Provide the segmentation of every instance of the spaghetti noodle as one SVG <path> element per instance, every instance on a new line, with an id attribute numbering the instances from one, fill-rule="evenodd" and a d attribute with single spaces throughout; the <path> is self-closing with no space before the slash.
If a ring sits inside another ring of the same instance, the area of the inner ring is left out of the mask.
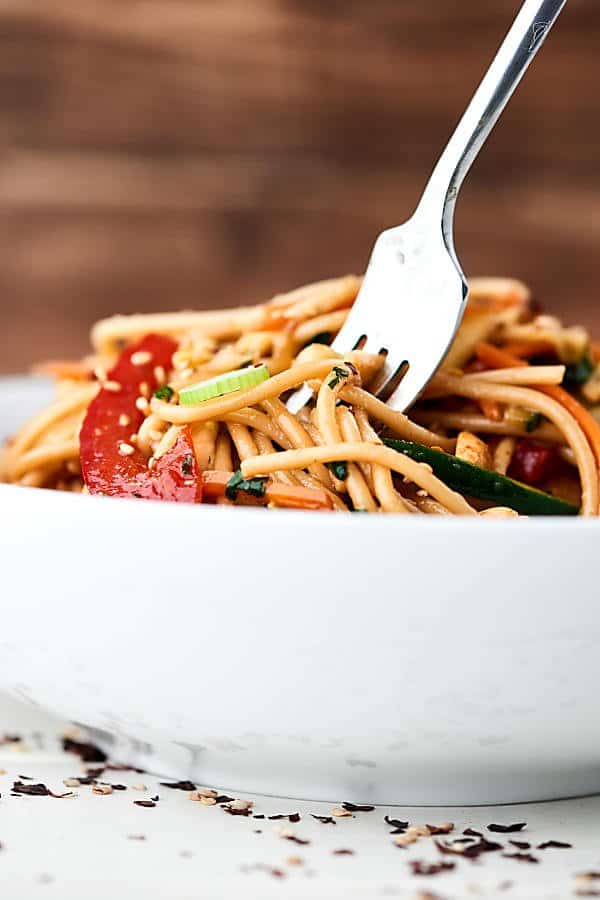
<path id="1" fill-rule="evenodd" d="M 0 453 L 0 479 L 13 484 L 134 498 L 319 510 L 510 517 L 520 514 L 576 514 L 594 516 L 600 513 L 600 428 L 592 401 L 600 374 L 586 331 L 563 327 L 557 319 L 534 314 L 526 286 L 510 279 L 472 279 L 466 315 L 443 365 L 408 415 L 390 409 L 369 390 L 385 357 L 359 350 L 340 355 L 329 346 L 345 320 L 362 282 L 355 276 L 311 284 L 259 305 L 224 311 L 118 316 L 101 321 L 92 330 L 93 353 L 80 362 L 54 361 L 45 368 L 57 381 L 57 400 L 21 428 Z M 287 394 L 306 382 L 313 389 L 313 401 L 295 416 L 284 406 Z"/>

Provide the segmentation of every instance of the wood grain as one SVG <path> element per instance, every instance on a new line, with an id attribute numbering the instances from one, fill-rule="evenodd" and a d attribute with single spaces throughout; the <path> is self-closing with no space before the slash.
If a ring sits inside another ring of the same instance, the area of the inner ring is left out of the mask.
<path id="1" fill-rule="evenodd" d="M 112 312 L 249 302 L 309 279 L 362 269 L 376 231 L 409 215 L 435 158 L 519 5 L 511 0 L 422 0 L 418 4 L 387 0 L 124 0 L 0 0 L 0 295 L 4 319 L 0 367 L 18 370 L 41 356 L 83 352 L 90 322 Z M 573 319 L 600 319 L 595 310 L 599 278 L 600 200 L 600 54 L 600 4 L 595 0 L 572 0 L 470 175 L 458 207 L 457 245 L 467 273 L 510 273 L 528 279 L 543 303 Z"/>

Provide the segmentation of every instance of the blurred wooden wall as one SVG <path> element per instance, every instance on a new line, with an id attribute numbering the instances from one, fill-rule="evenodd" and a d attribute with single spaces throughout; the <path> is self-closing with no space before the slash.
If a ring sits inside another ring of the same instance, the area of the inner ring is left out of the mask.
<path id="1" fill-rule="evenodd" d="M 279 290 L 328 275 L 361 270 L 378 229 L 401 221 L 410 213 L 435 158 L 516 11 L 518 0 L 179 0 L 0 0 L 0 304 L 2 311 L 0 367 L 17 370 L 39 357 L 84 351 L 90 322 L 110 312 L 208 306 L 255 301 Z M 468 273 L 511 273 L 529 280 L 542 300 L 571 319 L 597 318 L 600 273 L 600 5 L 598 0 L 572 0 L 472 172 L 458 206 L 457 246 Z"/>

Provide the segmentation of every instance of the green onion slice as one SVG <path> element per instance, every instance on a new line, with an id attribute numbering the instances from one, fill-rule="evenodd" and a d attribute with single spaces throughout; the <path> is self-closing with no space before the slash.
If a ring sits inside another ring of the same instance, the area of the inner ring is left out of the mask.
<path id="1" fill-rule="evenodd" d="M 250 388 L 261 383 L 269 378 L 270 374 L 266 365 L 262 364 L 257 366 L 251 366 L 234 371 L 218 375 L 210 379 L 184 388 L 179 391 L 179 398 L 182 405 L 195 405 L 211 399 L 225 395 L 229 393 Z"/>

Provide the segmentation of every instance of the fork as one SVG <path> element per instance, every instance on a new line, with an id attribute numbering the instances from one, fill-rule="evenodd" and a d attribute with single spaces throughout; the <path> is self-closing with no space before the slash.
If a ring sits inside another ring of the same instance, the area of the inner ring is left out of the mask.
<path id="1" fill-rule="evenodd" d="M 441 363 L 461 322 L 468 294 L 468 285 L 456 255 L 453 238 L 454 210 L 458 192 L 466 174 L 567 0 L 526 0 L 433 171 L 416 211 L 405 224 L 383 231 L 376 240 L 362 286 L 348 318 L 332 345 L 334 350 L 343 353 L 353 349 L 362 349 L 384 355 L 384 362 L 370 390 L 393 408 L 403 411 L 415 401 Z M 312 397 L 312 391 L 305 385 L 288 398 L 287 408 L 297 413 Z"/>

